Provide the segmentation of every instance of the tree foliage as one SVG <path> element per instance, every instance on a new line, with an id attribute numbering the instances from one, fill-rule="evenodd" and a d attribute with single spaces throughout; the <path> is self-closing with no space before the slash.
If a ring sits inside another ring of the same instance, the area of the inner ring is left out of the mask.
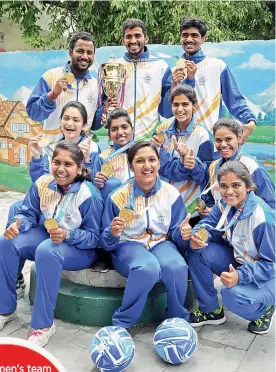
<path id="1" fill-rule="evenodd" d="M 231 40 L 274 39 L 275 1 L 206 1 L 196 0 L 192 1 L 182 0 L 177 1 L 173 0 L 159 1 L 142 0 L 78 1 L 51 1 L 35 0 L 33 1 L 8 1 L 0 2 L 0 14 L 6 16 L 21 27 L 23 34 L 23 38 L 33 46 L 47 48 L 55 43 L 56 47 L 65 48 L 64 42 L 61 35 L 69 31 L 68 39 L 74 31 L 84 30 L 92 33 L 96 39 L 98 46 L 109 45 L 119 45 L 121 37 L 121 28 L 123 21 L 127 18 L 138 18 L 144 21 L 148 27 L 151 43 L 166 44 L 179 44 L 179 21 L 188 16 L 195 16 L 205 19 L 208 24 L 208 41 L 217 42 Z M 38 22 L 41 16 L 46 13 L 49 17 L 48 32 L 44 33 Z"/>

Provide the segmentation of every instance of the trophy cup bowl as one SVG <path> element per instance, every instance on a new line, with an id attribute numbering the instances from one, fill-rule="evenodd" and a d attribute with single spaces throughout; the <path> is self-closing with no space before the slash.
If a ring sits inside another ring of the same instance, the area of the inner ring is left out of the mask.
<path id="1" fill-rule="evenodd" d="M 105 63 L 101 65 L 101 77 L 103 89 L 108 98 L 117 98 L 118 100 L 121 90 L 122 86 L 125 76 L 125 68 L 123 64 L 116 62 L 113 56 L 111 56 L 109 62 Z M 108 111 L 111 111 L 115 109 L 114 107 L 109 107 Z"/>

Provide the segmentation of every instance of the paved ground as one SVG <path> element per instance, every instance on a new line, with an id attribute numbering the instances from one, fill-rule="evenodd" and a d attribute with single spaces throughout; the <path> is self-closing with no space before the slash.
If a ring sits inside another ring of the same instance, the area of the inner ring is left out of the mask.
<path id="1" fill-rule="evenodd" d="M 157 326 L 131 329 L 130 333 L 135 341 L 136 349 L 134 361 L 128 369 L 129 372 L 169 372 L 173 371 L 186 372 L 213 372 L 217 371 L 230 372 L 271 372 L 275 370 L 275 325 L 268 335 L 260 336 L 252 334 L 247 331 L 248 322 L 226 311 L 227 322 L 220 326 L 204 326 L 198 329 L 199 343 L 196 351 L 191 359 L 183 365 L 177 366 L 171 366 L 162 361 L 154 351 L 152 341 L 154 332 Z M 81 326 L 63 322 L 56 319 L 57 333 L 53 336 L 46 349 L 56 356 L 68 372 L 89 372 L 95 369 L 88 353 L 88 349 L 93 335 L 100 328 Z M 24 299 L 19 300 L 18 307 L 18 319 L 6 325 L 0 333 L 0 337 L 7 336 L 16 337 L 25 339 L 28 333 L 31 314 L 31 307 L 26 294 Z M 0 233 L 3 233 L 7 217 L 8 209 L 11 203 L 23 197 L 18 193 L 5 192 L 0 194 Z M 30 264 L 26 264 L 24 270 L 25 277 L 28 281 Z"/>

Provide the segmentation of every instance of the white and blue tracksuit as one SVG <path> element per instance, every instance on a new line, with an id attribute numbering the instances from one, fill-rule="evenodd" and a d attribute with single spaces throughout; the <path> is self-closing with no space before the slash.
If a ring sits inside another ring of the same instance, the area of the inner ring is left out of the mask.
<path id="1" fill-rule="evenodd" d="M 260 198 L 251 191 L 248 195 L 243 211 L 233 226 L 226 230 L 225 235 L 221 232 L 211 229 L 216 227 L 227 205 L 222 201 L 214 206 L 211 213 L 202 220 L 195 228 L 204 225 L 209 234 L 208 246 L 201 249 L 189 249 L 187 253 L 190 274 L 198 301 L 200 310 L 204 312 L 211 312 L 219 306 L 216 289 L 214 288 L 213 273 L 220 276 L 223 271 L 229 272 L 229 263 L 237 269 L 239 279 L 238 283 L 231 288 L 223 287 L 221 291 L 223 302 L 230 311 L 250 321 L 258 319 L 264 312 L 267 306 L 275 304 L 275 212 Z M 237 211 L 232 206 L 227 217 L 226 225 Z"/>
<path id="2" fill-rule="evenodd" d="M 133 60 L 127 51 L 122 58 L 115 61 L 124 65 L 126 71 L 126 75 L 122 90 L 122 94 L 120 103 L 122 108 L 126 110 L 130 116 L 134 127 L 134 134 L 135 140 L 145 138 L 149 138 L 159 120 L 159 113 L 162 117 L 169 118 L 173 116 L 170 104 L 168 100 L 171 86 L 172 86 L 172 73 L 166 62 L 150 53 L 145 45 L 144 51 L 138 60 Z M 101 92 L 99 94 L 99 107 L 102 106 L 107 97 Z"/>
<path id="3" fill-rule="evenodd" d="M 176 119 L 166 121 L 159 125 L 156 130 L 156 134 L 163 133 L 166 139 L 164 145 L 168 147 L 168 151 L 173 158 L 179 158 L 179 153 L 174 150 L 174 145 L 171 137 L 174 135 L 179 143 L 184 143 L 189 149 L 193 149 L 196 164 L 193 169 L 185 169 L 185 175 L 179 180 L 175 180 L 160 173 L 163 176 L 167 178 L 174 187 L 178 189 L 184 201 L 186 208 L 197 198 L 200 197 L 204 185 L 203 182 L 206 178 L 208 173 L 207 169 L 209 164 L 214 160 L 214 146 L 211 134 L 205 127 L 195 122 L 193 117 L 185 131 L 181 132 L 177 129 L 177 123 Z"/>
<path id="4" fill-rule="evenodd" d="M 31 323 L 31 327 L 35 329 L 50 327 L 53 322 L 55 309 L 61 278 L 62 270 L 79 270 L 90 267 L 99 254 L 97 249 L 100 235 L 100 228 L 103 209 L 103 203 L 100 194 L 90 182 L 75 182 L 63 195 L 57 186 L 55 179 L 50 175 L 45 175 L 38 179 L 31 187 L 25 198 L 19 214 L 9 221 L 8 225 L 17 220 L 18 216 L 22 218 L 19 235 L 10 241 L 1 236 L 0 240 L 0 315 L 15 312 L 17 304 L 16 284 L 20 260 L 31 260 L 36 262 L 36 293 Z M 52 242 L 44 226 L 38 226 L 41 215 L 47 218 L 54 218 L 59 215 L 68 197 L 70 201 L 59 222 L 59 226 L 71 231 L 70 238 L 58 244 Z"/>
<path id="5" fill-rule="evenodd" d="M 82 103 L 86 108 L 88 116 L 88 126 L 93 128 L 100 127 L 101 119 L 102 109 L 97 109 L 98 91 L 96 79 L 92 77 L 89 71 L 81 78 L 76 77 L 72 84 L 67 84 L 67 90 L 62 92 L 54 102 L 48 99 L 48 93 L 53 90 L 57 80 L 63 77 L 68 72 L 72 72 L 69 61 L 65 66 L 62 66 L 46 71 L 40 79 L 37 84 L 28 100 L 26 108 L 28 114 L 30 118 L 36 121 L 44 121 L 43 126 L 43 132 L 49 136 L 51 142 L 56 142 L 60 136 L 60 125 L 59 125 L 62 108 L 70 101 L 77 101 Z"/>
<path id="6" fill-rule="evenodd" d="M 114 173 L 113 173 L 112 177 L 107 180 L 104 186 L 101 190 L 103 200 L 105 201 L 110 193 L 116 188 L 128 180 L 133 177 L 133 173 L 130 169 L 128 162 L 128 148 L 125 151 L 107 160 L 112 164 Z M 159 153 L 160 160 L 160 164 L 159 175 L 174 182 L 179 182 L 187 177 L 187 170 L 177 157 L 173 157 L 170 153 L 166 151 L 162 148 L 160 148 Z M 103 151 L 100 155 L 95 158 L 93 170 L 93 180 L 97 173 L 101 171 L 101 168 L 103 164 L 114 151 L 118 150 L 121 146 L 117 144 L 113 144 L 110 148 Z"/>
<path id="7" fill-rule="evenodd" d="M 184 79 L 183 83 L 192 86 L 195 90 L 198 102 L 198 108 L 194 113 L 196 121 L 207 126 L 209 130 L 212 130 L 213 126 L 218 119 L 223 116 L 222 109 L 222 100 L 231 114 L 240 121 L 245 124 L 249 121 L 252 120 L 256 121 L 256 117 L 249 108 L 243 96 L 240 92 L 235 80 L 231 72 L 224 61 L 216 58 L 206 57 L 201 49 L 194 54 L 188 57 L 185 52 L 182 57 L 182 58 L 193 61 L 196 65 L 197 69 L 194 79 Z"/>
<path id="8" fill-rule="evenodd" d="M 149 292 L 159 280 L 163 281 L 167 289 L 168 317 L 180 317 L 188 320 L 189 314 L 183 305 L 186 296 L 188 277 L 188 267 L 178 250 L 185 250 L 188 246 L 188 241 L 183 241 L 180 232 L 180 226 L 186 215 L 185 207 L 181 197 L 175 188 L 157 177 L 156 182 L 150 194 L 145 195 L 133 178 L 131 179 L 111 194 L 107 199 L 103 216 L 101 240 L 100 245 L 106 250 L 111 252 L 112 261 L 115 268 L 120 274 L 128 278 L 127 285 L 125 290 L 121 307 L 114 312 L 113 319 L 113 324 L 128 328 L 132 326 L 139 318 L 143 309 Z M 120 237 L 113 237 L 111 233 L 112 220 L 119 215 L 120 210 L 131 204 L 130 192 L 132 183 L 133 187 L 134 204 L 133 208 L 135 215 L 132 221 L 125 224 L 125 228 Z"/>
<path id="9" fill-rule="evenodd" d="M 258 194 L 271 208 L 275 210 L 275 186 L 271 179 L 262 166 L 254 159 L 249 156 L 242 154 L 239 149 L 229 160 L 238 160 L 246 166 L 249 171 L 256 186 L 258 190 Z M 217 181 L 217 175 L 219 168 L 228 160 L 221 158 L 214 161 L 210 166 L 208 170 L 209 171 L 209 175 L 206 180 L 210 182 L 210 186 L 214 185 Z M 213 187 L 209 193 L 204 196 L 204 200 L 209 207 L 211 207 L 217 202 L 222 199 L 219 190 L 219 184 Z"/>

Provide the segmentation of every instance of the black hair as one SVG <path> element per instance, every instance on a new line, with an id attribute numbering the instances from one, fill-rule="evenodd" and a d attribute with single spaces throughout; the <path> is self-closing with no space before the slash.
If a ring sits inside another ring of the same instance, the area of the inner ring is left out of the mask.
<path id="1" fill-rule="evenodd" d="M 67 151 L 69 152 L 72 159 L 78 166 L 79 167 L 81 167 L 81 174 L 76 176 L 75 181 L 82 181 L 86 180 L 90 181 L 92 180 L 91 176 L 90 171 L 89 169 L 83 166 L 84 160 L 84 155 L 82 151 L 78 145 L 73 142 L 63 140 L 59 142 L 56 144 L 52 157 L 52 162 L 57 155 L 58 155 L 60 149 L 61 150 Z"/>
<path id="2" fill-rule="evenodd" d="M 176 96 L 185 95 L 193 105 L 197 105 L 198 104 L 196 94 L 193 88 L 187 85 L 183 84 L 179 84 L 170 91 L 169 100 L 172 105 L 174 99 Z"/>
<path id="3" fill-rule="evenodd" d="M 243 131 L 242 125 L 239 124 L 236 120 L 228 118 L 221 118 L 214 124 L 213 129 L 213 135 L 215 136 L 216 131 L 220 128 L 222 127 L 226 127 L 238 137 L 242 135 Z"/>
<path id="4" fill-rule="evenodd" d="M 125 118 L 125 119 L 129 125 L 133 128 L 133 126 L 129 115 L 127 111 L 121 108 L 117 108 L 109 112 L 107 119 L 106 126 L 108 130 L 108 134 L 110 134 L 110 130 L 111 126 L 113 120 L 118 119 L 122 117 Z"/>
<path id="5" fill-rule="evenodd" d="M 226 162 L 219 168 L 217 175 L 218 182 L 220 183 L 221 178 L 228 173 L 233 173 L 240 179 L 245 183 L 246 187 L 252 190 L 257 191 L 257 188 L 252 179 L 252 177 L 249 171 L 245 165 L 239 161 L 237 160 L 230 160 Z"/>
<path id="6" fill-rule="evenodd" d="M 145 23 L 138 19 L 132 18 L 128 18 L 123 22 L 122 29 L 123 37 L 127 29 L 132 29 L 136 27 L 140 27 L 141 28 L 144 35 L 145 37 L 147 34 L 147 28 L 145 24 Z"/>
<path id="7" fill-rule="evenodd" d="M 130 147 L 130 148 L 128 152 L 128 162 L 131 166 L 132 164 L 132 162 L 136 154 L 140 149 L 145 147 L 149 147 L 154 150 L 158 159 L 160 159 L 159 153 L 157 149 L 156 145 L 149 141 L 139 141 Z"/>
<path id="8" fill-rule="evenodd" d="M 207 26 L 206 22 L 199 18 L 187 18 L 180 22 L 180 33 L 181 35 L 182 31 L 191 27 L 195 27 L 199 32 L 202 38 L 203 37 L 206 35 L 207 31 Z"/>
<path id="9" fill-rule="evenodd" d="M 69 48 L 71 50 L 73 50 L 77 41 L 80 40 L 90 41 L 92 42 L 94 47 L 94 52 L 96 48 L 96 43 L 94 38 L 90 33 L 83 31 L 81 31 L 73 35 L 70 41 Z"/>
<path id="10" fill-rule="evenodd" d="M 63 116 L 65 111 L 70 108 L 72 107 L 78 109 L 78 110 L 82 117 L 83 121 L 83 125 L 85 125 L 87 122 L 88 118 L 87 111 L 85 107 L 82 103 L 75 101 L 70 101 L 64 106 L 63 107 L 60 115 L 60 119 L 62 119 Z"/>
<path id="11" fill-rule="evenodd" d="M 64 114 L 64 113 L 67 109 L 72 107 L 78 109 L 78 110 L 82 117 L 83 121 L 83 127 L 86 123 L 87 124 L 88 117 L 86 108 L 85 107 L 82 103 L 75 101 L 70 101 L 64 106 L 63 107 L 60 116 L 60 120 L 61 120 Z M 85 131 L 83 130 L 82 129 L 80 134 L 83 135 L 85 134 Z"/>

